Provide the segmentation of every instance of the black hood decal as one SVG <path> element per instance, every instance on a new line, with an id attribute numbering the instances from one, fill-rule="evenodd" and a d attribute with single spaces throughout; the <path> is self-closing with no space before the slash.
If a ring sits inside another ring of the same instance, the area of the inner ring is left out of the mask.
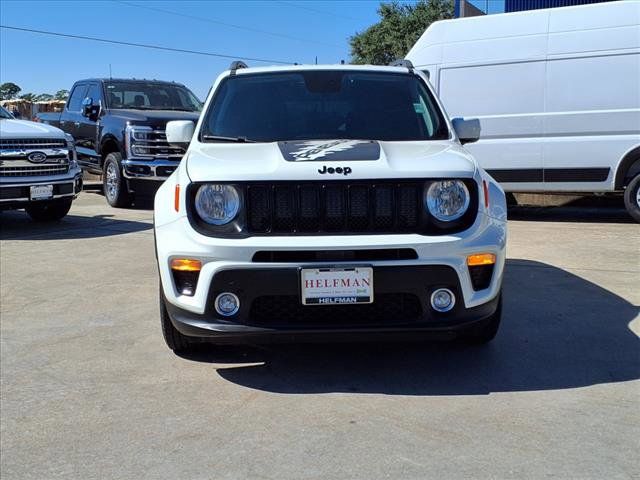
<path id="1" fill-rule="evenodd" d="M 285 160 L 293 162 L 314 161 L 372 161 L 380 159 L 380 146 L 378 142 L 365 140 L 350 140 L 342 139 L 340 140 L 287 141 L 278 142 L 279 147 Z"/>

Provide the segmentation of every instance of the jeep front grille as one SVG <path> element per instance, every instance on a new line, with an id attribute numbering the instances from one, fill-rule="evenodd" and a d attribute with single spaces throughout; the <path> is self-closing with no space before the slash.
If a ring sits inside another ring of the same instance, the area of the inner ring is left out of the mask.
<path id="1" fill-rule="evenodd" d="M 228 237 L 241 237 L 263 235 L 285 236 L 294 235 L 341 235 L 414 233 L 428 235 L 438 235 L 458 232 L 469 228 L 476 219 L 478 207 L 478 190 L 475 180 L 464 179 L 471 196 L 471 200 L 467 213 L 457 220 L 446 224 L 437 221 L 427 213 L 423 203 L 424 193 L 431 180 L 425 179 L 395 180 L 370 180 L 322 182 L 318 181 L 265 183 L 261 182 L 233 183 L 239 188 L 244 199 L 244 207 L 237 222 L 240 232 L 223 231 L 200 220 L 194 208 L 195 197 L 199 184 L 191 184 L 189 191 L 189 217 L 193 226 L 202 233 L 213 236 Z"/>
<path id="2" fill-rule="evenodd" d="M 271 185 L 252 185 L 247 188 L 247 224 L 249 233 L 314 233 L 351 232 L 355 233 L 374 232 L 408 232 L 417 228 L 421 217 L 420 200 L 423 185 L 415 183 L 397 183 L 383 182 L 375 184 L 351 184 L 337 182 L 332 183 L 277 184 Z"/>

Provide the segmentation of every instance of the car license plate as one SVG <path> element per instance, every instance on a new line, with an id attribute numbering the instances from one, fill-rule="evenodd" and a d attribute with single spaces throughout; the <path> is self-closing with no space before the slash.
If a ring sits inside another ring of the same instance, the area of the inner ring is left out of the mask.
<path id="1" fill-rule="evenodd" d="M 327 268 L 301 269 L 301 290 L 302 304 L 307 305 L 365 304 L 373 303 L 373 269 L 369 267 L 346 267 L 342 268 Z"/>
<path id="2" fill-rule="evenodd" d="M 30 186 L 30 200 L 40 200 L 49 199 L 53 197 L 53 185 L 40 185 L 36 186 Z"/>

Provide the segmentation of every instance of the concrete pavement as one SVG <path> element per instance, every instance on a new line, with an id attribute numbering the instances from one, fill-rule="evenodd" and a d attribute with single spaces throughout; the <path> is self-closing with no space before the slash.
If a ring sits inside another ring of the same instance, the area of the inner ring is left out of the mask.
<path id="1" fill-rule="evenodd" d="M 220 347 L 185 359 L 174 355 L 163 343 L 158 319 L 157 284 L 150 211 L 111 209 L 98 193 L 84 192 L 61 223 L 51 226 L 34 225 L 23 212 L 0 212 L 0 400 L 0 473 L 3 479 L 107 479 L 283 479 L 638 478 L 640 443 L 640 227 L 617 210 L 585 216 L 560 209 L 545 214 L 519 209 L 510 223 L 503 326 L 494 343 L 480 349 L 437 344 L 278 346 L 266 348 Z"/>

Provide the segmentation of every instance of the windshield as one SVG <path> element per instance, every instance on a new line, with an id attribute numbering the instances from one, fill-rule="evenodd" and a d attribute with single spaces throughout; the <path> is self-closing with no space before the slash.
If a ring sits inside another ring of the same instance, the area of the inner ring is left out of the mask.
<path id="1" fill-rule="evenodd" d="M 201 102 L 186 87 L 176 84 L 145 82 L 107 81 L 105 85 L 106 97 L 108 108 L 113 109 L 167 110 L 200 111 L 202 106 Z"/>
<path id="2" fill-rule="evenodd" d="M 5 119 L 12 119 L 13 117 L 4 107 L 0 106 L 0 118 Z"/>
<path id="3" fill-rule="evenodd" d="M 230 140 L 267 142 L 293 140 L 332 139 L 358 139 L 398 141 L 449 139 L 448 128 L 441 111 L 423 82 L 414 74 L 343 71 L 313 71 L 239 75 L 228 77 L 221 83 L 207 112 L 201 135 L 201 141 L 226 141 Z"/>

